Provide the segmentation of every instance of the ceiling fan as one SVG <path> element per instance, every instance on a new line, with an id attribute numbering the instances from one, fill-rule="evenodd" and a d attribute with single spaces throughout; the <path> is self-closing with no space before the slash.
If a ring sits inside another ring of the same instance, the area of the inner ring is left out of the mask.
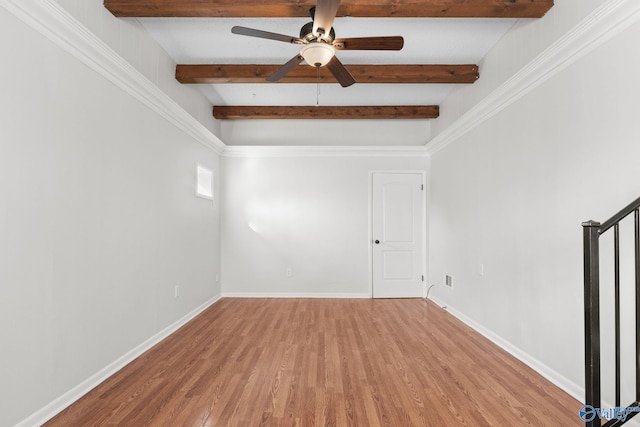
<path id="1" fill-rule="evenodd" d="M 310 14 L 312 21 L 304 25 L 300 31 L 300 37 L 295 37 L 239 26 L 232 27 L 232 33 L 242 35 L 267 39 L 302 45 L 300 52 L 265 80 L 276 83 L 303 61 L 314 67 L 326 66 L 331 73 L 343 87 L 347 87 L 355 83 L 355 79 L 335 55 L 335 50 L 401 50 L 404 44 L 404 38 L 399 36 L 352 38 L 336 39 L 334 30 L 332 26 L 340 4 L 340 0 L 317 0 L 316 6 L 310 9 Z"/>

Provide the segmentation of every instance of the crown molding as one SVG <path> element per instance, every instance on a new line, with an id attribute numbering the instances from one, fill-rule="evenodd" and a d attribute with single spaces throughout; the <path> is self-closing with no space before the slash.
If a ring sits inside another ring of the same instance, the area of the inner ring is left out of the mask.
<path id="1" fill-rule="evenodd" d="M 395 147 L 385 146 L 337 146 L 333 147 L 313 146 L 227 146 L 223 153 L 223 157 L 259 158 L 296 157 L 413 157 L 428 156 L 425 146 L 399 146 Z"/>
<path id="2" fill-rule="evenodd" d="M 64 50 L 119 87 L 127 93 L 137 99 L 200 143 L 219 154 L 224 151 L 225 144 L 179 105 L 170 97 L 130 64 L 121 56 L 53 0 L 0 0 L 0 5 L 28 25 Z"/>
<path id="3" fill-rule="evenodd" d="M 381 147 L 253 147 L 240 149 L 228 147 L 173 100 L 53 0 L 0 0 L 0 5 L 65 50 L 159 114 L 199 142 L 218 153 L 230 157 L 289 157 L 322 156 L 403 156 L 421 154 L 432 154 L 442 149 L 521 98 L 546 81 L 640 19 L 640 2 L 633 0 L 609 0 L 602 5 L 533 60 L 428 143 L 422 153 L 393 147 L 386 150 Z"/>
<path id="4" fill-rule="evenodd" d="M 560 38 L 499 87 L 478 103 L 443 131 L 426 144 L 428 154 L 433 154 L 442 149 L 523 97 L 536 88 L 601 45 L 640 20 L 640 2 L 636 0 L 608 0 Z"/>

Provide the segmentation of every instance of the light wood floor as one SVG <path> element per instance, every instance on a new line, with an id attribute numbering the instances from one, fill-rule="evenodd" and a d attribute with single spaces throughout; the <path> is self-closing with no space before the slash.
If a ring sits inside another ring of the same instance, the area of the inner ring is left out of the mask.
<path id="1" fill-rule="evenodd" d="M 242 426 L 391 426 L 582 426 L 577 412 L 581 404 L 434 304 L 420 299 L 399 300 L 271 299 L 222 299 L 177 332 L 130 364 L 50 421 L 46 426 Z"/>

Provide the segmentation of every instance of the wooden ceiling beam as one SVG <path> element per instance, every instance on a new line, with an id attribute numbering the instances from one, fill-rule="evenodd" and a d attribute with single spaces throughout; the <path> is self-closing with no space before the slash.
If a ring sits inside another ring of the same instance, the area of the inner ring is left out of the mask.
<path id="1" fill-rule="evenodd" d="M 439 106 L 213 106 L 213 116 L 217 119 L 432 119 L 439 117 Z"/>
<path id="2" fill-rule="evenodd" d="M 553 0 L 413 0 L 406 1 L 387 0 L 342 0 L 337 16 L 366 17 L 486 17 L 509 18 L 541 18 L 553 5 Z M 310 7 L 315 5 L 315 0 L 276 0 L 272 1 L 254 0 L 104 0 L 105 7 L 118 17 L 308 17 Z"/>
<path id="3" fill-rule="evenodd" d="M 455 65 L 436 65 L 414 64 L 377 65 L 347 64 L 347 68 L 354 77 L 357 83 L 395 83 L 426 84 L 430 83 L 451 84 L 465 84 L 474 83 L 479 77 L 478 66 L 473 64 Z M 207 64 L 189 65 L 181 64 L 176 66 L 176 78 L 180 83 L 189 84 L 266 83 L 265 79 L 282 65 L 250 64 Z M 319 79 L 316 69 L 307 65 L 300 65 L 281 79 L 279 83 L 336 83 L 336 80 L 326 68 L 321 68 Z"/>

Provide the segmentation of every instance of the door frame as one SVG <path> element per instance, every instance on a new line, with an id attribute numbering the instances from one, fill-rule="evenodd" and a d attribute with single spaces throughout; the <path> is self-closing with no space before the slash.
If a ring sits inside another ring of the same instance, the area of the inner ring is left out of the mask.
<path id="1" fill-rule="evenodd" d="M 376 174 L 419 174 L 421 177 L 421 181 L 424 188 L 422 200 L 422 219 L 423 223 L 422 234 L 422 251 L 423 255 L 422 264 L 422 269 L 424 273 L 424 280 L 422 286 L 422 293 L 424 298 L 426 298 L 428 275 L 428 244 L 427 246 L 428 233 L 427 212 L 429 196 L 429 188 L 427 184 L 427 171 L 423 170 L 369 170 L 369 204 L 368 227 L 368 240 L 369 280 L 369 296 L 373 300 L 373 176 Z"/>

